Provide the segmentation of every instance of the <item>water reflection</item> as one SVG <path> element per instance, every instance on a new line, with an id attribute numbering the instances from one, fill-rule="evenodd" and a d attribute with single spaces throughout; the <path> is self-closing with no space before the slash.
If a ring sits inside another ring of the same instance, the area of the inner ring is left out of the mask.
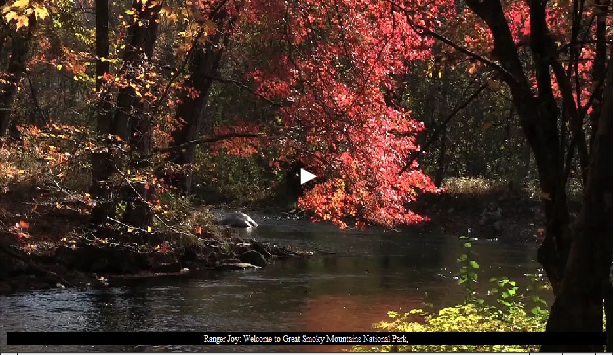
<path id="1" fill-rule="evenodd" d="M 457 258 L 463 252 L 458 239 L 439 236 L 417 236 L 379 231 L 340 231 L 333 227 L 300 221 L 275 222 L 258 220 L 261 226 L 251 232 L 250 237 L 304 248 L 325 250 L 337 254 L 279 261 L 261 270 L 253 271 L 218 273 L 205 272 L 192 274 L 189 278 L 172 278 L 156 280 L 133 280 L 121 286 L 100 290 L 56 290 L 22 293 L 1 297 L 0 344 L 4 351 L 180 351 L 323 351 L 340 350 L 336 347 L 286 347 L 268 348 L 247 346 L 228 348 L 198 346 L 168 347 L 120 347 L 116 346 L 94 347 L 6 347 L 6 331 L 144 331 L 148 330 L 165 331 L 179 330 L 188 331 L 359 331 L 370 330 L 372 324 L 386 319 L 388 310 L 406 310 L 423 306 L 427 302 L 440 306 L 455 304 L 463 300 L 464 294 L 454 277 L 458 270 Z M 480 264 L 479 274 L 482 281 L 494 276 L 506 276 L 522 280 L 522 274 L 534 271 L 539 265 L 534 261 L 537 245 L 476 241 L 471 248 Z"/>

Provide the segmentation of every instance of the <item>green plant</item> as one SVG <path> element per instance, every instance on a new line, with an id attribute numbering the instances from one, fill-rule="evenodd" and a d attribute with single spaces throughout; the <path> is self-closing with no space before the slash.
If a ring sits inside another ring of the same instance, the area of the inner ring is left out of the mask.
<path id="1" fill-rule="evenodd" d="M 458 237 L 463 242 L 462 246 L 465 251 L 457 260 L 460 264 L 460 267 L 458 279 L 459 284 L 463 286 L 466 292 L 466 302 L 477 301 L 475 287 L 478 281 L 478 277 L 477 270 L 479 269 L 479 265 L 475 259 L 477 255 L 471 248 L 472 246 L 471 239 L 465 236 Z"/>
<path id="2" fill-rule="evenodd" d="M 527 274 L 533 283 L 521 293 L 518 284 L 506 277 L 489 279 L 492 285 L 485 298 L 477 293 L 479 263 L 473 258 L 477 255 L 471 249 L 471 243 L 467 237 L 460 237 L 465 251 L 458 259 L 460 266 L 458 284 L 465 289 L 467 296 L 462 304 L 437 310 L 431 309 L 414 309 L 404 313 L 389 311 L 390 320 L 374 324 L 374 328 L 384 331 L 397 332 L 543 332 L 550 312 L 540 307 L 547 303 L 536 294 L 539 288 L 543 288 L 543 280 L 539 274 Z M 458 351 L 479 352 L 534 352 L 540 350 L 537 345 L 396 345 L 392 346 L 370 347 L 359 346 L 353 347 L 350 351 L 385 352 L 409 351 L 426 352 L 454 352 Z"/>

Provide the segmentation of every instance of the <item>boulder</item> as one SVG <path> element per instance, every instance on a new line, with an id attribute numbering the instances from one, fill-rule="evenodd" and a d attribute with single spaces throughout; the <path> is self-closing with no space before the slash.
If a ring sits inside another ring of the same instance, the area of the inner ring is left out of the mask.
<path id="1" fill-rule="evenodd" d="M 266 258 L 260 253 L 254 250 L 250 250 L 243 253 L 238 257 L 241 262 L 248 263 L 261 267 L 265 267 L 267 264 Z"/>
<path id="2" fill-rule="evenodd" d="M 240 228 L 244 228 L 257 227 L 258 225 L 251 217 L 244 213 L 236 211 L 237 212 L 230 213 L 224 216 L 217 224 L 233 227 Z"/>

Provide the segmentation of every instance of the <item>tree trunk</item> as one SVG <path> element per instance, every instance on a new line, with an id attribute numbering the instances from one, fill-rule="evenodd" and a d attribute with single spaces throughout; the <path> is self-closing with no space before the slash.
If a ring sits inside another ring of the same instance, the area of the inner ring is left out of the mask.
<path id="1" fill-rule="evenodd" d="M 152 136 L 151 118 L 147 109 L 147 103 L 132 85 L 120 89 L 118 94 L 116 111 L 111 129 L 113 133 L 129 144 L 131 154 L 129 166 L 134 173 L 138 170 L 143 171 L 149 167 L 149 157 L 151 153 Z M 126 40 L 126 47 L 123 57 L 123 68 L 126 72 L 126 79 L 130 82 L 137 78 L 139 70 L 146 70 L 146 64 L 152 58 L 157 34 L 159 12 L 162 6 L 162 1 L 144 0 L 134 0 L 132 8 L 135 14 L 135 19 L 129 28 Z M 128 203 L 122 219 L 125 224 L 139 227 L 151 225 L 153 221 L 153 214 L 148 203 L 153 196 L 153 189 L 149 188 L 146 182 L 131 181 L 129 186 L 122 194 L 122 199 Z"/>
<path id="2" fill-rule="evenodd" d="M 109 60 L 103 60 L 109 58 L 109 7 L 108 0 L 96 0 L 95 6 L 96 16 L 96 90 L 100 96 L 97 113 L 97 125 L 98 135 L 102 138 L 100 144 L 104 142 L 105 146 L 97 152 L 92 154 L 92 183 L 91 194 L 96 202 L 92 212 L 91 220 L 94 224 L 99 225 L 105 222 L 111 213 L 113 206 L 112 206 L 109 181 L 113 173 L 111 153 L 108 149 L 109 147 L 108 136 L 111 132 L 110 130 L 112 117 L 110 113 L 111 105 L 108 95 L 108 91 L 104 86 L 104 75 L 109 72 Z"/>
<path id="3" fill-rule="evenodd" d="M 147 111 L 147 104 L 137 93 L 136 89 L 130 85 L 119 90 L 115 114 L 111 115 L 110 110 L 111 106 L 110 97 L 104 88 L 104 73 L 109 72 L 109 64 L 101 58 L 108 58 L 109 52 L 108 30 L 109 16 L 108 0 L 97 0 L 96 5 L 97 17 L 96 21 L 97 89 L 101 94 L 97 115 L 98 131 L 105 142 L 107 148 L 93 155 L 93 184 L 92 191 L 97 200 L 97 205 L 93 212 L 92 219 L 93 223 L 104 223 L 115 211 L 114 201 L 111 201 L 111 188 L 107 184 L 113 173 L 127 174 L 127 169 L 134 173 L 148 168 L 149 164 L 148 158 L 151 153 L 151 118 Z M 158 14 L 162 6 L 162 1 L 148 1 L 134 0 L 131 9 L 135 14 L 127 32 L 122 69 L 127 82 L 134 82 L 140 71 L 146 70 L 147 61 L 152 57 L 157 33 Z M 147 203 L 154 193 L 145 182 L 133 181 L 126 175 L 125 180 L 130 186 L 119 192 L 121 200 L 126 202 L 126 209 L 121 218 L 124 223 L 137 227 L 150 226 L 153 220 L 153 215 Z M 130 162 L 128 167 L 123 166 L 121 157 L 114 157 L 110 146 L 113 140 L 109 140 L 109 136 L 117 136 L 129 145 Z"/>
<path id="4" fill-rule="evenodd" d="M 448 127 L 442 114 L 440 120 L 443 128 L 440 140 L 439 154 L 437 160 L 437 168 L 434 181 L 435 185 L 439 188 L 442 186 L 446 171 L 446 161 L 445 161 L 447 149 L 447 135 Z M 450 105 L 448 104 L 450 87 L 449 72 L 447 62 L 446 62 L 443 69 L 441 69 L 442 87 L 442 109 L 438 112 L 448 114 Z"/>
<path id="5" fill-rule="evenodd" d="M 595 33 L 597 42 L 595 46 L 595 59 L 592 68 L 592 81 L 597 84 L 601 79 L 606 77 L 607 43 L 606 21 L 609 14 L 609 0 L 596 0 L 595 4 L 597 16 L 596 33 Z M 596 100 L 593 107 L 590 117 L 591 128 L 590 149 L 594 147 L 593 141 L 598 129 L 598 124 L 601 114 L 602 101 Z M 595 98 L 602 98 L 603 87 L 596 87 Z"/>
<path id="6" fill-rule="evenodd" d="M 232 21 L 224 11 L 219 11 L 210 18 L 218 27 L 216 33 L 209 37 L 205 43 L 197 43 L 193 49 L 189 61 L 189 77 L 185 83 L 186 87 L 193 88 L 199 93 L 196 97 L 186 92 L 181 99 L 177 109 L 176 118 L 177 125 L 172 133 L 173 143 L 177 145 L 182 145 L 186 148 L 172 150 L 168 157 L 169 161 L 180 166 L 177 170 L 169 174 L 170 183 L 180 191 L 187 194 L 190 192 L 192 181 L 191 165 L 195 162 L 196 144 L 187 144 L 198 139 L 200 132 L 206 119 L 205 111 L 213 79 L 219 69 L 224 49 L 228 41 L 227 27 Z"/>
<path id="7" fill-rule="evenodd" d="M 612 261 L 612 196 L 613 162 L 612 147 L 613 143 L 612 130 L 612 74 L 611 65 L 608 71 L 603 105 L 601 111 L 598 127 L 593 143 L 591 159 L 588 172 L 582 208 L 578 219 L 570 252 L 560 290 L 555 300 L 547 326 L 547 331 L 584 331 L 601 332 L 603 328 L 603 316 L 604 296 L 609 295 L 610 308 L 605 311 L 611 314 L 611 304 L 612 286 L 609 278 Z M 602 343 L 591 346 L 544 346 L 541 351 L 579 351 L 600 352 L 604 351 Z M 609 337 L 608 351 L 611 351 L 611 331 Z"/>
<path id="8" fill-rule="evenodd" d="M 542 200 L 544 204 L 546 217 L 546 235 L 538 252 L 538 261 L 542 264 L 553 287 L 554 294 L 558 294 L 571 242 L 569 227 L 569 216 L 565 186 L 563 159 L 564 153 L 560 149 L 560 138 L 558 124 L 559 113 L 557 103 L 553 96 L 550 70 L 551 40 L 545 21 L 545 2 L 530 0 L 531 22 L 531 49 L 537 81 L 538 95 L 535 96 L 527 78 L 500 2 L 496 0 L 489 1 L 467 0 L 470 9 L 486 22 L 493 36 L 494 42 L 493 56 L 498 60 L 505 71 L 500 74 L 510 88 L 513 102 L 525 136 L 535 158 L 540 184 Z"/>
<path id="9" fill-rule="evenodd" d="M 18 89 L 19 83 L 26 68 L 26 64 L 30 56 L 30 46 L 33 30 L 36 25 L 36 18 L 32 15 L 29 19 L 29 26 L 16 31 L 11 37 L 10 54 L 6 71 L 6 77 L 0 82 L 0 137 L 5 135 L 10 124 L 12 107 L 13 102 Z M 7 1 L 0 1 L 1 7 Z"/>
<path id="10" fill-rule="evenodd" d="M 446 145 L 447 135 L 447 126 L 444 126 L 443 129 L 440 140 L 439 154 L 437 160 L 437 168 L 434 181 L 435 185 L 439 188 L 442 187 L 443 182 L 445 177 L 445 159 L 447 147 Z"/>

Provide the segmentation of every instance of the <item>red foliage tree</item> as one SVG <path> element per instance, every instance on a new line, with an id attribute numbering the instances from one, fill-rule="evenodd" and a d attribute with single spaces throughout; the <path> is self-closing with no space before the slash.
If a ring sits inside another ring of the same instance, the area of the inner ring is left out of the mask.
<path id="1" fill-rule="evenodd" d="M 286 141 L 293 146 L 308 169 L 324 178 L 299 201 L 301 207 L 315 212 L 315 219 L 330 220 L 342 227 L 348 227 L 343 217 L 353 217 L 357 226 L 373 223 L 387 226 L 416 223 L 426 219 L 407 208 L 420 192 L 433 192 L 437 190 L 415 161 L 409 169 L 404 169 L 408 156 L 419 149 L 415 136 L 424 126 L 411 117 L 411 113 L 386 101 L 386 94 L 397 86 L 395 77 L 407 72 L 407 63 L 429 57 L 432 40 L 417 35 L 404 14 L 392 12 L 392 7 L 385 2 L 331 0 L 323 2 L 299 1 L 274 3 L 266 2 L 251 2 L 251 22 L 267 24 L 269 30 L 261 32 L 264 51 L 276 57 L 270 63 L 253 72 L 251 76 L 258 86 L 258 94 L 272 100 L 281 100 L 286 103 L 279 112 L 287 132 L 292 139 Z M 434 7 L 431 12 L 425 11 L 422 24 L 432 23 L 432 16 L 441 12 Z"/>

